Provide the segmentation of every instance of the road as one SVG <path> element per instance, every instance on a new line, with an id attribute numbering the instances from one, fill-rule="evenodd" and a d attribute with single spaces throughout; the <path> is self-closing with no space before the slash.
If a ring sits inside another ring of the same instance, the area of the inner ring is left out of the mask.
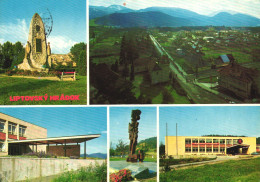
<path id="1" fill-rule="evenodd" d="M 221 95 L 217 92 L 212 92 L 209 90 L 202 87 L 194 82 L 194 80 L 189 80 L 188 78 L 192 75 L 188 75 L 181 67 L 181 66 L 176 63 L 172 57 L 159 43 L 151 34 L 150 37 L 154 44 L 157 49 L 161 55 L 167 55 L 170 61 L 170 66 L 169 64 L 170 69 L 174 75 L 175 78 L 187 94 L 188 97 L 194 101 L 194 103 L 199 104 L 208 104 L 227 103 L 231 98 L 226 98 L 223 94 Z"/>

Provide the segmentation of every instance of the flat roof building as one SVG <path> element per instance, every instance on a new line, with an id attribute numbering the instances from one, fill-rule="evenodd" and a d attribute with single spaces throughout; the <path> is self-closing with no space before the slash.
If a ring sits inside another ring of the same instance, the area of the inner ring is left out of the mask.
<path id="1" fill-rule="evenodd" d="M 165 139 L 165 150 L 166 156 L 187 155 L 209 155 L 232 154 L 250 154 L 254 152 L 256 152 L 256 137 L 243 137 L 213 136 L 204 136 L 200 137 L 196 136 L 166 136 Z"/>
<path id="2" fill-rule="evenodd" d="M 20 155 L 32 152 L 42 152 L 51 154 L 57 156 L 75 156 L 80 157 L 80 143 L 84 142 L 84 157 L 86 157 L 86 141 L 97 138 L 101 136 L 98 134 L 85 135 L 73 136 L 68 136 L 47 138 L 47 129 L 30 123 L 13 117 L 2 113 L 0 113 L 0 156 L 11 155 Z"/>

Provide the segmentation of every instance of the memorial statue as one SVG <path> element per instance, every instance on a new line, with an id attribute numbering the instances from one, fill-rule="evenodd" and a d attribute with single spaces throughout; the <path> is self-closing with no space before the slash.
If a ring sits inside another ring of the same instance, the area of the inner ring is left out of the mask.
<path id="1" fill-rule="evenodd" d="M 138 135 L 138 128 L 139 124 L 138 120 L 140 120 L 141 111 L 139 110 L 132 110 L 131 118 L 131 123 L 129 123 L 129 127 L 128 128 L 130 144 L 129 147 L 129 154 L 127 160 L 129 162 L 137 162 L 138 158 L 140 162 L 142 162 L 144 158 L 144 155 L 142 151 L 142 155 L 140 155 L 140 151 L 139 150 L 139 155 L 135 154 L 136 150 Z M 140 157 L 141 156 L 141 160 Z"/>

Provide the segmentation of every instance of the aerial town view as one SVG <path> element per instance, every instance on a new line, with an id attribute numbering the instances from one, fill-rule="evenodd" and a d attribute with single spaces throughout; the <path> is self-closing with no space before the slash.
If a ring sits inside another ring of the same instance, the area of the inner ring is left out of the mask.
<path id="1" fill-rule="evenodd" d="M 181 3 L 172 3 L 166 0 L 154 2 L 138 1 L 129 3 L 120 1 L 116 4 L 100 0 L 98 1 L 90 1 L 89 14 L 90 74 L 90 104 L 194 104 L 243 103 L 260 103 L 260 79 L 259 75 L 260 63 L 260 16 L 255 7 L 259 7 L 259 1 L 245 2 L 240 2 L 241 7 L 233 1 L 211 1 L 209 6 L 205 5 L 199 8 L 189 0 Z"/>

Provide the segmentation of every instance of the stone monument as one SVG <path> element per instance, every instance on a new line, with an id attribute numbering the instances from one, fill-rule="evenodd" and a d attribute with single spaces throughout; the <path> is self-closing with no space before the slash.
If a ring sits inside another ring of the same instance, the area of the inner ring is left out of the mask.
<path id="1" fill-rule="evenodd" d="M 36 13 L 33 16 L 30 24 L 29 33 L 28 39 L 25 51 L 25 55 L 24 59 L 22 63 L 18 65 L 18 69 L 36 71 L 42 71 L 46 70 L 47 63 L 48 57 L 48 53 L 50 56 L 50 45 L 48 45 L 48 47 L 49 51 L 47 53 L 47 46 L 46 41 L 45 28 L 42 20 L 40 16 Z"/>
<path id="2" fill-rule="evenodd" d="M 127 160 L 127 162 L 137 162 L 139 159 L 139 162 L 142 162 L 144 159 L 144 155 L 143 151 L 139 151 L 138 154 L 139 155 L 135 154 L 136 150 L 138 135 L 138 128 L 139 124 L 138 120 L 140 120 L 141 111 L 139 110 L 132 110 L 131 118 L 131 123 L 129 123 L 129 127 L 128 128 L 130 144 L 129 147 L 129 154 Z"/>

